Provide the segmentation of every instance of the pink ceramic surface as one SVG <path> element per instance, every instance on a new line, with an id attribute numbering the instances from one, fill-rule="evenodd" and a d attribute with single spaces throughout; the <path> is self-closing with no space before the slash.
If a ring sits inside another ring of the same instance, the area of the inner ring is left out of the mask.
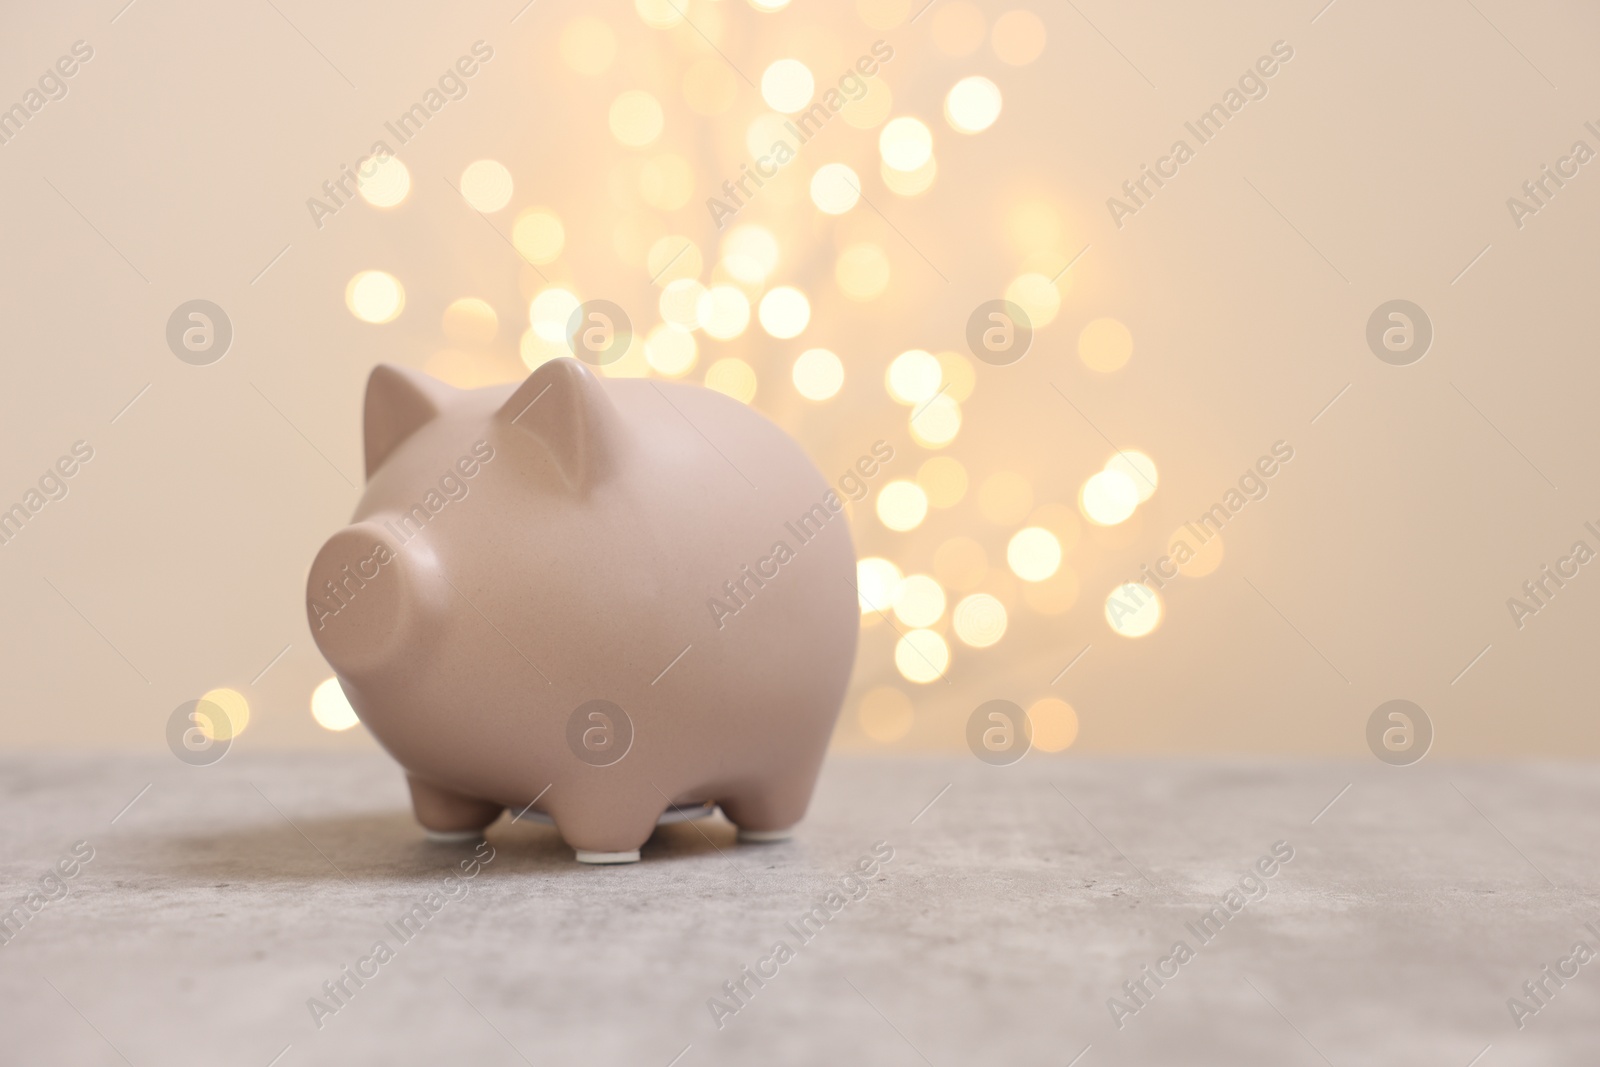
<path id="1" fill-rule="evenodd" d="M 364 724 L 407 771 L 418 821 L 431 832 L 471 834 L 509 809 L 546 813 L 582 858 L 632 858 L 665 811 L 714 801 L 748 838 L 780 836 L 805 814 L 853 663 L 859 620 L 854 551 L 841 501 L 796 443 L 770 421 L 733 399 L 701 387 L 639 379 L 599 379 L 575 359 L 540 366 L 522 385 L 460 391 L 417 372 L 380 364 L 369 379 L 365 408 L 366 489 L 350 524 L 325 543 L 310 569 L 307 609 L 312 634 Z"/>

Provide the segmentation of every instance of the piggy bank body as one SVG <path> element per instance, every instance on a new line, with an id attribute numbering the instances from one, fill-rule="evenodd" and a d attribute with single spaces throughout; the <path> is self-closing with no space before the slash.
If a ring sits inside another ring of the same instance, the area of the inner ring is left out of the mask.
<path id="1" fill-rule="evenodd" d="M 719 806 L 747 841 L 784 837 L 807 808 L 853 664 L 859 621 L 854 552 L 842 503 L 794 440 L 736 399 L 695 386 L 638 379 L 597 379 L 583 364 L 564 358 L 543 365 L 519 386 L 458 391 L 422 374 L 380 365 L 369 380 L 365 411 L 366 487 L 351 524 L 327 541 L 310 569 L 307 609 L 312 634 L 361 720 L 407 772 L 418 822 L 435 836 L 474 836 L 506 810 L 546 815 L 583 860 L 630 861 L 662 817 Z"/>

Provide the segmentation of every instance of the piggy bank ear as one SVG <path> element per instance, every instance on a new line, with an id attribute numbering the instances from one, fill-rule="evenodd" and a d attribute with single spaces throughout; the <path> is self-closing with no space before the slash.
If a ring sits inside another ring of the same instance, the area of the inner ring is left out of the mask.
<path id="1" fill-rule="evenodd" d="M 442 412 L 457 390 L 423 373 L 387 364 L 378 364 L 369 376 L 364 407 L 365 476 L 370 479 L 396 447 L 419 428 Z"/>
<path id="2" fill-rule="evenodd" d="M 615 407 L 592 372 L 580 362 L 567 356 L 545 363 L 535 370 L 497 413 L 496 421 L 531 435 L 542 444 L 569 488 L 580 493 L 609 473 L 621 420 Z"/>

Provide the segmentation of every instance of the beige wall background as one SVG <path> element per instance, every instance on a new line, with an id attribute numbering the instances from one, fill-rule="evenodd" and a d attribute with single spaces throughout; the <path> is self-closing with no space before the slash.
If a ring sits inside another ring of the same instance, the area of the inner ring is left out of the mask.
<path id="1" fill-rule="evenodd" d="M 17 102 L 80 39 L 94 54 L 0 151 L 1 502 L 10 506 L 80 439 L 94 456 L 0 553 L 0 744 L 161 745 L 172 709 L 218 685 L 238 689 L 253 712 L 240 746 L 369 746 L 362 729 L 331 734 L 311 719 L 308 694 L 329 672 L 307 634 L 301 590 L 310 558 L 355 506 L 363 381 L 378 360 L 500 379 L 516 376 L 529 299 L 550 284 L 622 304 L 642 333 L 661 320 L 645 252 L 660 237 L 687 236 L 713 280 L 720 238 L 703 203 L 747 158 L 746 129 L 769 111 L 755 85 L 772 61 L 799 57 L 826 85 L 880 38 L 896 50 L 881 72 L 895 115 L 917 116 L 932 130 L 938 177 L 920 196 L 893 193 L 880 174 L 879 131 L 835 120 L 737 216 L 776 235 L 782 256 L 767 285 L 797 285 L 811 298 L 812 321 L 798 338 L 701 338 L 695 381 L 719 358 L 744 359 L 759 380 L 752 404 L 793 432 L 832 477 L 882 437 L 898 450 L 886 477 L 909 478 L 935 453 L 955 456 L 970 476 L 964 499 L 897 533 L 862 505 L 851 516 L 859 552 L 923 574 L 958 535 L 984 546 L 989 572 L 977 583 L 1009 609 L 1001 642 L 973 650 L 937 623 L 952 652 L 944 680 L 914 685 L 895 670 L 896 624 L 868 617 L 838 744 L 877 749 L 959 748 L 970 711 L 988 698 L 1068 701 L 1080 727 L 1072 752 L 1365 754 L 1364 724 L 1379 702 L 1406 697 L 1429 711 L 1441 757 L 1595 756 L 1599 563 L 1586 566 L 1519 630 L 1506 602 L 1599 524 L 1594 320 L 1600 162 L 1587 163 L 1519 227 L 1506 202 L 1581 141 L 1599 151 L 1598 12 L 1576 2 L 1036 3 L 797 3 L 768 14 L 737 0 L 674 0 L 686 22 L 646 2 L 422 4 L 114 0 L 90 5 L 11 5 L 0 34 L 0 106 Z M 1107 626 L 1105 599 L 1281 439 L 1295 456 L 1227 527 L 1219 569 L 1166 585 L 1160 628 L 1135 640 Z M 305 204 L 480 39 L 495 55 L 406 147 L 411 194 L 388 211 L 357 201 L 315 227 Z M 922 448 L 883 385 L 886 366 L 906 349 L 966 352 L 973 376 L 960 433 L 946 449 Z M 1120 229 L 1105 204 L 1280 40 L 1294 59 Z M 972 361 L 963 340 L 968 314 L 1030 271 L 1056 272 L 1057 310 L 1022 361 L 1002 368 Z M 1107 440 L 1155 459 L 1160 488 L 1126 523 L 1105 529 L 1064 515 L 1112 452 Z M 199 297 L 225 308 L 235 334 L 227 356 L 206 367 L 180 362 L 164 340 L 172 309 Z M 1364 338 L 1374 308 L 1399 297 L 1425 308 L 1435 334 L 1425 358 L 1406 367 L 1379 361 Z M 1007 540 L 1030 521 L 1054 526 L 1069 545 L 1053 586 L 1030 593 L 1005 565 Z M 990 78 L 1004 95 L 999 121 L 975 137 L 955 133 L 942 115 L 945 92 L 972 74 Z M 345 283 L 372 268 L 401 279 L 406 309 L 386 326 L 359 322 L 344 305 Z M 561 217 L 566 244 L 539 278 L 507 240 L 518 213 L 534 206 Z M 661 137 L 643 150 L 621 145 L 607 126 L 610 104 L 627 89 L 650 92 L 664 109 Z M 834 277 L 840 249 L 877 244 L 891 265 L 888 287 L 873 301 L 848 299 Z M 1089 370 L 1076 351 L 1083 326 L 1109 316 L 1128 326 L 1134 355 L 1119 372 Z M 811 346 L 838 352 L 847 376 L 838 397 L 815 404 L 790 384 L 790 363 Z M 500 160 L 516 181 L 508 207 L 480 217 L 453 187 L 478 159 Z M 838 218 L 818 212 L 806 192 L 816 168 L 840 161 L 856 170 L 866 202 Z M 575 71 L 560 42 L 574 20 L 592 15 L 611 28 L 616 56 L 595 75 Z M 640 171 L 667 152 L 689 164 L 693 193 L 675 210 L 649 204 Z M 493 341 L 451 341 L 440 325 L 447 304 L 468 295 L 492 304 L 500 324 Z M 1022 66 L 995 54 L 995 25 L 1019 8 L 1043 25 L 1043 52 Z M 1000 523 L 985 517 L 980 487 L 1000 471 L 1025 478 L 1032 504 Z M 684 76 L 709 61 L 732 86 L 726 111 L 708 117 L 687 106 Z M 861 721 L 862 697 L 883 686 L 906 695 L 910 721 Z"/>

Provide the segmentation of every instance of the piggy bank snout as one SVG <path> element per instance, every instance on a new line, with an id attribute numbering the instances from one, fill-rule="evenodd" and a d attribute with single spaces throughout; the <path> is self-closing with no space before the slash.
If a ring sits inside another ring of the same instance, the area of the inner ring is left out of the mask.
<path id="1" fill-rule="evenodd" d="M 380 526 L 373 523 L 360 522 L 340 530 L 323 545 L 311 567 L 307 584 L 307 618 L 314 640 L 326 659 L 341 675 L 358 676 L 382 669 L 400 655 L 417 627 L 420 608 L 415 571 Z"/>

